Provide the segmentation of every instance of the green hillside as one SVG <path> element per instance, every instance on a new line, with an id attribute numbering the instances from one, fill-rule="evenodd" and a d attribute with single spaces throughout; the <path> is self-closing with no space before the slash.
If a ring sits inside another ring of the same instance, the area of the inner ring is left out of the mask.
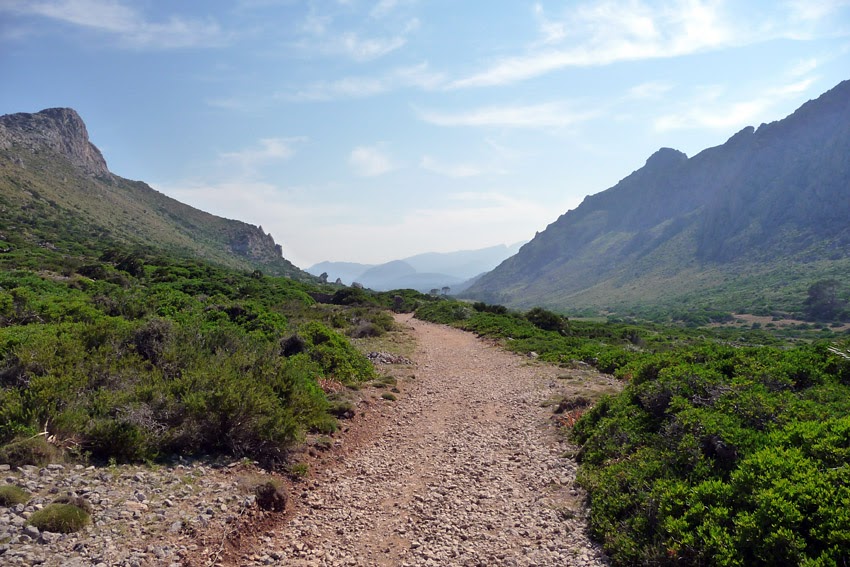
<path id="1" fill-rule="evenodd" d="M 830 277 L 846 281 L 850 266 L 850 159 L 850 81 L 845 81 L 816 100 L 808 102 L 786 119 L 743 130 L 720 146 L 706 150 L 691 158 L 670 148 L 657 151 L 644 166 L 606 191 L 587 197 L 579 207 L 563 215 L 507 261 L 482 278 L 465 293 L 472 298 L 520 307 L 541 305 L 558 310 L 650 314 L 667 311 L 712 309 L 758 313 L 802 313 L 810 284 Z"/>
<path id="2" fill-rule="evenodd" d="M 0 206 L 4 212 L 0 220 L 0 239 L 6 242 L 7 254 L 25 248 L 27 243 L 74 255 L 90 249 L 103 250 L 117 245 L 153 250 L 210 261 L 228 267 L 249 270 L 260 269 L 265 273 L 308 280 L 313 278 L 287 261 L 273 239 L 259 228 L 243 222 L 221 218 L 183 204 L 154 190 L 142 182 L 126 180 L 109 172 L 98 151 L 90 143 L 82 120 L 71 109 L 51 109 L 37 114 L 17 114 L 0 117 Z"/>

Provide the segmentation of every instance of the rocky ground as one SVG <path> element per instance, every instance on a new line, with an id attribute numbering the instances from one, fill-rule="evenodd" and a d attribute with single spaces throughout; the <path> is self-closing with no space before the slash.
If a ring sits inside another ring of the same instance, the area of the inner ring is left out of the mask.
<path id="1" fill-rule="evenodd" d="M 399 376 L 397 400 L 382 398 L 387 389 L 365 389 L 356 400 L 357 415 L 331 442 L 309 443 L 299 457 L 310 472 L 302 482 L 284 481 L 291 497 L 286 514 L 259 511 L 251 487 L 273 476 L 246 462 L 179 462 L 166 466 L 85 467 L 78 465 L 54 465 L 10 470 L 0 464 L 2 483 L 19 485 L 34 496 L 26 505 L 0 509 L 0 562 L 4 565 L 140 566 L 155 565 L 364 565 L 605 565 L 605 560 L 597 546 L 587 540 L 582 495 L 573 483 L 576 465 L 569 445 L 553 425 L 550 401 L 579 396 L 593 397 L 618 387 L 612 380 L 585 369 L 564 370 L 506 352 L 467 333 L 401 316 L 397 320 L 417 339 L 411 367 L 404 358 L 375 359 Z M 25 522 L 32 512 L 68 493 L 85 497 L 93 506 L 93 524 L 78 534 L 40 533 Z"/>
<path id="2" fill-rule="evenodd" d="M 267 526 L 251 541 L 246 541 L 225 560 L 230 565 L 262 565 L 266 564 L 356 566 L 473 565 L 492 566 L 606 565 L 600 549 L 586 538 L 582 494 L 574 485 L 575 465 L 570 447 L 552 424 L 552 407 L 544 407 L 547 400 L 580 395 L 591 396 L 617 388 L 611 380 L 586 370 L 564 370 L 505 352 L 467 333 L 403 317 L 399 323 L 409 326 L 417 342 L 415 378 L 406 384 L 397 402 L 388 402 L 372 439 L 337 463 L 323 468 L 294 495 L 293 510 L 285 520 Z"/>
<path id="3" fill-rule="evenodd" d="M 11 472 L 7 465 L 0 465 L 2 483 L 17 485 L 34 496 L 28 503 L 9 508 L 0 507 L 0 565 L 113 566 L 184 565 L 198 550 L 213 547 L 212 538 L 236 528 L 245 519 L 257 514 L 255 497 L 246 483 L 255 478 L 264 478 L 268 475 L 250 463 L 237 462 L 228 464 L 196 462 L 166 466 L 134 466 L 90 467 L 56 464 L 41 468 L 29 466 Z M 30 514 L 66 494 L 82 496 L 92 505 L 92 524 L 82 532 L 67 534 L 43 532 L 25 523 Z"/>

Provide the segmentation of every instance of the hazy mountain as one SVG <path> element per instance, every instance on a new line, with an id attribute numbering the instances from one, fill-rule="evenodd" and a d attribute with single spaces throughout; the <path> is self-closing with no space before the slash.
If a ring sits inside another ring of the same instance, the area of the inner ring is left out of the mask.
<path id="1" fill-rule="evenodd" d="M 338 278 L 348 285 L 355 281 L 375 290 L 385 290 L 409 288 L 427 292 L 434 288 L 441 289 L 446 286 L 451 287 L 453 292 L 465 289 L 468 280 L 492 269 L 517 251 L 523 243 L 518 243 L 510 246 L 499 245 L 477 250 L 467 250 L 444 253 L 425 253 L 377 265 L 370 265 L 346 262 L 323 262 L 307 268 L 307 272 L 317 276 L 327 272 L 329 281 L 333 282 Z"/>
<path id="2" fill-rule="evenodd" d="M 89 140 L 85 124 L 73 109 L 53 108 L 33 114 L 23 113 L 0 116 L 0 205 L 3 211 L 1 229 L 5 231 L 21 231 L 40 246 L 71 250 L 85 241 L 96 249 L 102 250 L 116 246 L 151 248 L 200 258 L 235 268 L 250 270 L 259 269 L 269 274 L 311 278 L 283 257 L 282 248 L 261 228 L 239 221 L 221 218 L 183 204 L 154 190 L 143 182 L 131 181 L 110 173 L 101 153 Z"/>
<path id="3" fill-rule="evenodd" d="M 503 261 L 517 252 L 523 243 L 518 243 L 508 246 L 503 244 L 481 249 L 460 251 L 445 253 L 426 253 L 413 256 L 403 259 L 419 273 L 440 273 L 449 275 L 463 280 L 472 278 L 493 269 Z"/>
<path id="4" fill-rule="evenodd" d="M 722 145 L 705 150 L 690 159 L 683 153 L 667 148 L 657 151 L 642 167 L 606 191 L 587 197 L 579 207 L 561 216 L 512 257 L 476 282 L 466 293 L 470 297 L 519 307 L 537 305 L 576 310 L 591 306 L 598 309 L 633 310 L 650 304 L 768 310 L 791 295 L 800 296 L 815 277 L 847 277 L 850 241 L 850 84 L 847 80 L 783 120 L 740 131 Z"/>
<path id="5" fill-rule="evenodd" d="M 328 281 L 333 282 L 339 278 L 342 282 L 348 285 L 357 280 L 359 276 L 375 265 L 350 262 L 339 262 L 325 261 L 314 265 L 306 269 L 307 272 L 316 276 L 320 276 L 324 273 L 328 274 Z"/>

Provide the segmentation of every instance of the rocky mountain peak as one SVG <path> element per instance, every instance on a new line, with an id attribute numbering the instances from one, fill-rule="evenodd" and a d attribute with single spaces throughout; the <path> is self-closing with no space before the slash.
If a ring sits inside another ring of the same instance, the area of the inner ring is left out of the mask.
<path id="1" fill-rule="evenodd" d="M 95 176 L 102 176 L 110 174 L 107 165 L 100 151 L 90 142 L 85 124 L 76 111 L 69 108 L 51 108 L 33 114 L 27 113 L 19 113 L 0 116 L 0 149 L 8 149 L 17 146 L 34 154 L 46 150 L 64 156 L 73 164 L 81 169 L 87 174 Z"/>
<path id="2" fill-rule="evenodd" d="M 683 163 L 687 161 L 687 155 L 680 151 L 671 148 L 663 147 L 658 150 L 647 159 L 645 167 L 653 169 L 658 168 L 667 168 L 674 165 Z"/>

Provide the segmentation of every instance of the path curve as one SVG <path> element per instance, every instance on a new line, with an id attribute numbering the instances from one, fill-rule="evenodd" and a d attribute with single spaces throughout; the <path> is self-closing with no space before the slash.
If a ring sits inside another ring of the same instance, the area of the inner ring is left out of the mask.
<path id="1" fill-rule="evenodd" d="M 476 566 L 594 566 L 607 564 L 598 546 L 588 540 L 580 494 L 573 485 L 576 463 L 562 455 L 568 448 L 551 424 L 551 410 L 540 405 L 555 392 L 564 389 L 563 370 L 508 353 L 466 332 L 398 315 L 397 322 L 410 327 L 416 340 L 416 377 L 405 389 L 372 441 L 319 473 L 315 481 L 294 496 L 296 510 L 282 523 L 255 539 L 255 548 L 241 553 L 240 564 L 282 564 L 298 566 Z"/>

